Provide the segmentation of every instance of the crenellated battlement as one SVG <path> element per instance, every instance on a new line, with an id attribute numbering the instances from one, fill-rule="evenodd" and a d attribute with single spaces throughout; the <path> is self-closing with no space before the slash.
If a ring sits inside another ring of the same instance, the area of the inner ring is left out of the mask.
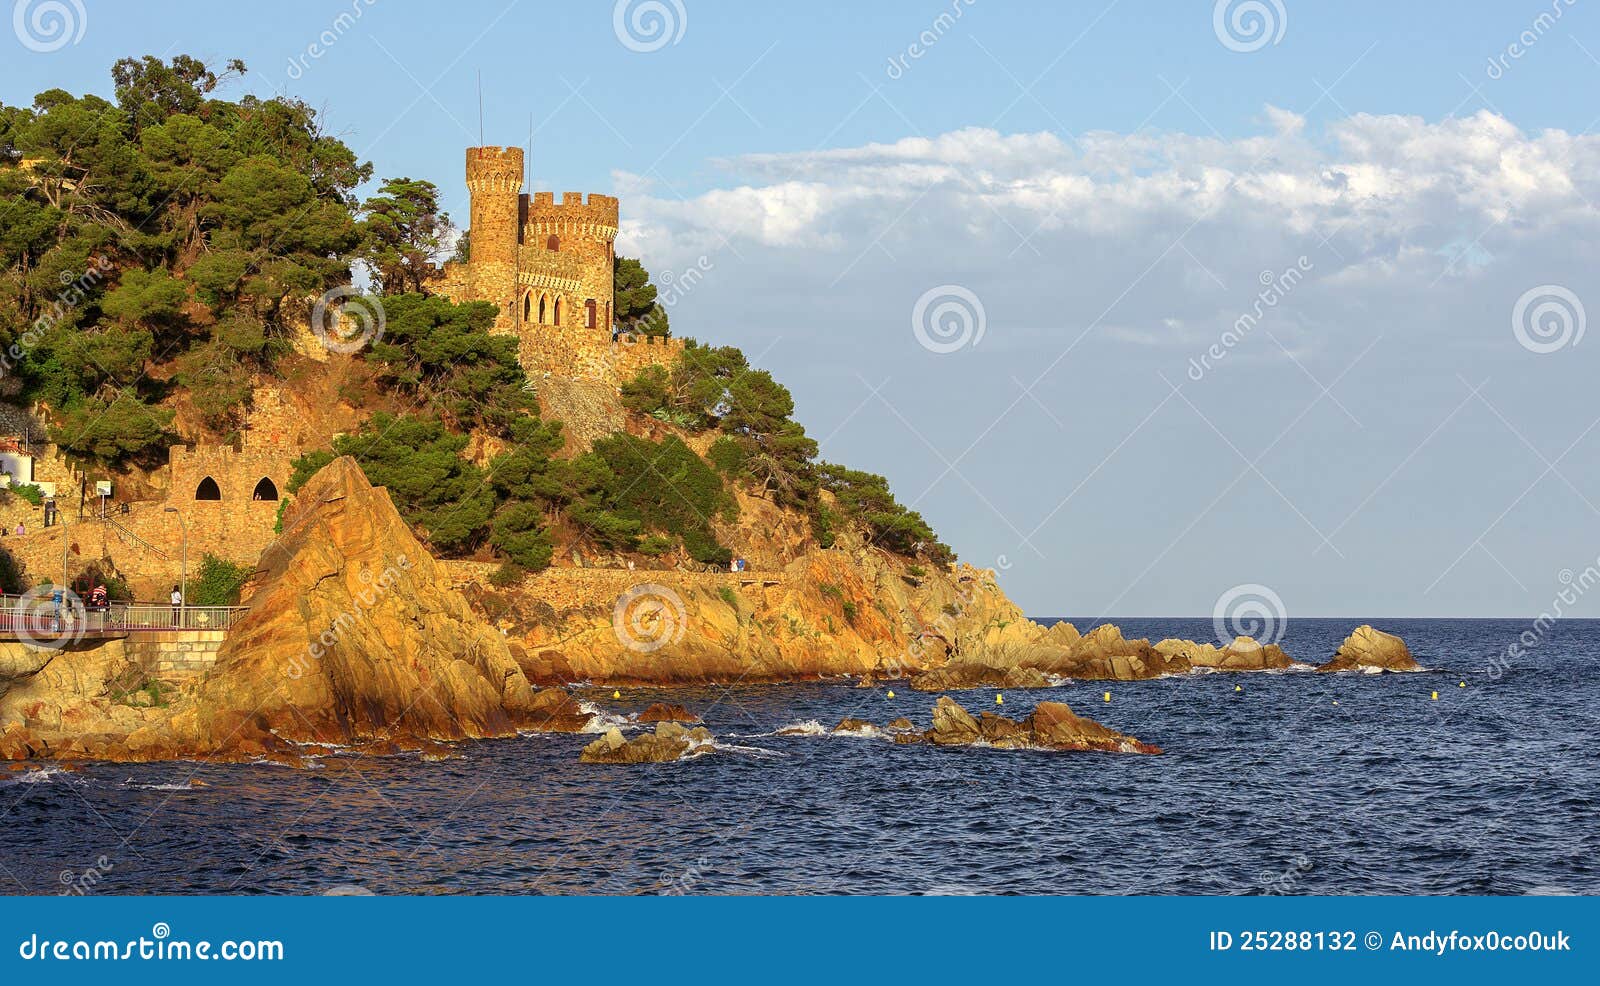
<path id="1" fill-rule="evenodd" d="M 521 147 L 473 147 L 466 150 L 466 177 L 468 188 L 473 192 L 509 192 L 514 194 L 520 191 L 523 179 L 524 153 Z"/>
<path id="2" fill-rule="evenodd" d="M 566 233 L 594 238 L 606 243 L 615 239 L 619 222 L 619 203 L 617 198 L 593 192 L 586 197 L 580 192 L 564 192 L 559 203 L 555 201 L 554 192 L 534 192 L 524 211 L 524 242 L 531 242 L 535 237 Z"/>

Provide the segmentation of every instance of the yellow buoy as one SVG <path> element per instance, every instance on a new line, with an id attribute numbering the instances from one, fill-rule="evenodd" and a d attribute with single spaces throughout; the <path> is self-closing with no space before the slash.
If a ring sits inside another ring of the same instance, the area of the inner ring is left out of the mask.
<path id="1" fill-rule="evenodd" d="M 1334 699 L 1332 703 L 1334 706 L 1338 706 L 1339 704 L 1338 700 Z"/>
<path id="2" fill-rule="evenodd" d="M 612 697 L 615 700 L 620 699 L 620 691 L 614 690 Z"/>
<path id="3" fill-rule="evenodd" d="M 1237 692 L 1242 692 L 1242 686 L 1238 685 L 1236 685 L 1234 690 L 1237 694 Z"/>
<path id="4" fill-rule="evenodd" d="M 1464 680 L 1459 682 L 1458 687 L 1463 688 L 1467 687 L 1465 682 Z"/>
<path id="5" fill-rule="evenodd" d="M 1003 705 L 1003 697 L 1001 694 L 997 693 L 995 697 L 995 705 Z"/>
<path id="6" fill-rule="evenodd" d="M 1103 693 L 1103 701 L 1108 703 L 1111 699 L 1111 692 L 1107 691 Z"/>
<path id="7" fill-rule="evenodd" d="M 886 694 L 886 697 L 891 699 L 895 697 L 895 694 L 893 690 L 889 690 Z"/>
<path id="8" fill-rule="evenodd" d="M 1431 694 L 1431 700 L 1438 700 L 1439 696 L 1437 691 L 1433 691 Z"/>

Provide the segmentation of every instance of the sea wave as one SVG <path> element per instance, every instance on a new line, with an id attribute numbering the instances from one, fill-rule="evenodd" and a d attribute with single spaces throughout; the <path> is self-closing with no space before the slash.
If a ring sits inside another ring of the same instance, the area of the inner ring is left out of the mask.
<path id="1" fill-rule="evenodd" d="M 613 727 L 623 731 L 639 728 L 639 724 L 632 718 L 607 711 L 587 700 L 580 700 L 576 703 L 581 711 L 590 715 L 591 719 L 579 732 L 583 734 L 603 734 Z"/>

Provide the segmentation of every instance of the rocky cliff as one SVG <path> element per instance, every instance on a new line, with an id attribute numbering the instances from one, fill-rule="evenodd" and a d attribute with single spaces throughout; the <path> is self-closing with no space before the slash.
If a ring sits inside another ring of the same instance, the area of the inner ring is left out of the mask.
<path id="1" fill-rule="evenodd" d="M 179 756 L 246 759 L 262 756 L 292 759 L 309 746 L 354 745 L 383 750 L 442 740 L 514 735 L 519 729 L 573 731 L 586 727 L 589 717 L 563 692 L 536 692 L 500 634 L 475 614 L 396 512 L 384 490 L 372 487 L 353 460 L 343 458 L 328 465 L 307 483 L 286 515 L 283 536 L 263 555 L 246 614 L 231 632 L 212 670 L 146 709 L 126 705 L 119 680 L 145 687 L 115 642 L 97 649 L 44 651 L 32 671 L 21 655 L 6 658 L 9 686 L 0 700 L 0 720 L 11 724 L 0 750 L 6 756 L 91 757 L 97 759 L 161 759 Z"/>

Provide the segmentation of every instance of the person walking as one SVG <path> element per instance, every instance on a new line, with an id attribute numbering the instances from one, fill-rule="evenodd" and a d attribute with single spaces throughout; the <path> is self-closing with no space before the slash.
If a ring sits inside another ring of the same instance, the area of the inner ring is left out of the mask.
<path id="1" fill-rule="evenodd" d="M 170 598 L 172 613 L 172 619 L 174 627 L 180 627 L 181 613 L 184 601 L 183 594 L 178 584 L 174 584 L 171 591 Z"/>

